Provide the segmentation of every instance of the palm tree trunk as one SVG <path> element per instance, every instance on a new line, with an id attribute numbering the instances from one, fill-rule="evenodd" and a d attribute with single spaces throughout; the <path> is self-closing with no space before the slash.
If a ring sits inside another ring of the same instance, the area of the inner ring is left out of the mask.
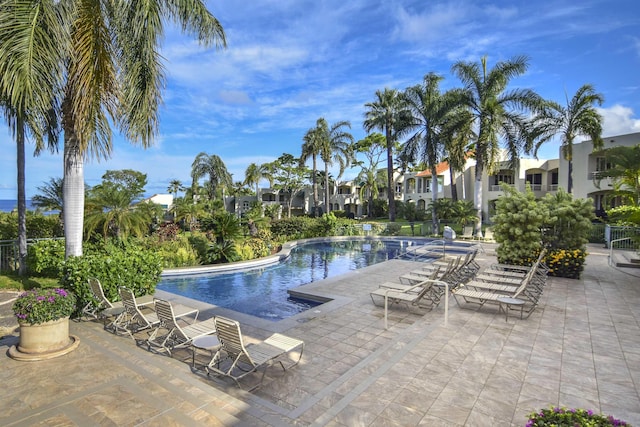
<path id="1" fill-rule="evenodd" d="M 432 202 L 432 206 L 436 206 L 438 186 L 437 177 L 437 170 L 435 166 L 432 166 L 431 170 L 432 182 L 431 180 Z M 438 219 L 436 209 L 432 209 L 432 234 L 437 235 L 439 234 L 439 230 Z"/>
<path id="2" fill-rule="evenodd" d="M 329 163 L 325 162 L 325 184 L 324 195 L 325 213 L 329 213 L 331 209 L 330 210 L 329 203 L 329 179 L 328 164 Z"/>
<path id="3" fill-rule="evenodd" d="M 568 176 L 567 191 L 570 195 L 572 193 L 573 181 L 573 164 L 572 160 L 568 160 Z"/>
<path id="4" fill-rule="evenodd" d="M 458 199 L 457 188 L 455 178 L 456 180 L 456 176 L 454 171 L 450 166 L 449 170 L 450 174 L 451 186 L 451 197 L 453 202 L 456 202 Z"/>
<path id="5" fill-rule="evenodd" d="M 73 256 L 82 256 L 83 252 L 82 244 L 84 212 L 84 183 L 83 162 L 84 158 L 79 146 L 79 142 L 73 129 L 66 125 L 71 120 L 64 120 L 64 167 L 63 190 L 65 249 L 65 254 L 66 258 Z"/>
<path id="6" fill-rule="evenodd" d="M 474 199 L 474 204 L 476 211 L 476 215 L 475 234 L 477 238 L 483 238 L 482 229 L 482 177 L 484 166 L 479 159 L 477 159 L 476 166 L 475 176 Z"/>
<path id="7" fill-rule="evenodd" d="M 391 129 L 387 127 L 386 132 L 387 158 L 387 176 L 388 196 L 389 222 L 395 222 L 396 218 L 395 199 L 395 189 L 393 185 L 393 151 L 392 142 Z"/>
<path id="8" fill-rule="evenodd" d="M 313 216 L 316 217 L 318 216 L 318 207 L 319 201 L 317 183 L 317 159 L 315 153 L 312 157 L 313 164 L 313 168 L 312 172 L 313 174 L 312 178 L 313 196 L 314 209 L 313 210 Z"/>
<path id="9" fill-rule="evenodd" d="M 25 132 L 23 119 L 18 114 L 16 128 L 17 154 L 17 183 L 18 187 L 17 191 L 18 203 L 18 275 L 23 276 L 26 272 L 27 239 L 26 232 L 26 206 L 25 183 Z"/>

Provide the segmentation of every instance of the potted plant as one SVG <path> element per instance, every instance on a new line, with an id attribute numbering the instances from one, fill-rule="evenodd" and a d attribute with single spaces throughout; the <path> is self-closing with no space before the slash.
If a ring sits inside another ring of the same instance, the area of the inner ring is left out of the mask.
<path id="1" fill-rule="evenodd" d="M 13 310 L 20 327 L 20 333 L 19 344 L 10 349 L 10 357 L 21 360 L 42 360 L 65 354 L 76 348 L 79 342 L 77 338 L 69 334 L 69 318 L 76 309 L 76 299 L 74 294 L 64 289 L 58 288 L 35 288 L 19 295 L 13 305 Z"/>

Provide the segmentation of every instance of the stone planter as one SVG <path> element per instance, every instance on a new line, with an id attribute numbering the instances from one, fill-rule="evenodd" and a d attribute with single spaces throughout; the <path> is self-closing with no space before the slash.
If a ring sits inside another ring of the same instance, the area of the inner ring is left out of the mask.
<path id="1" fill-rule="evenodd" d="M 20 323 L 20 331 L 19 344 L 10 348 L 9 355 L 16 360 L 44 360 L 60 356 L 68 353 L 76 348 L 79 344 L 79 338 L 69 334 L 69 317 L 38 324 Z"/>

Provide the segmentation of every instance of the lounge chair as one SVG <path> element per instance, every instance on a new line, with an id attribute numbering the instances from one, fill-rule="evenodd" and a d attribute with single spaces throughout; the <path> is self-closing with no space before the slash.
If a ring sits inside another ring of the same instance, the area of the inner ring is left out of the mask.
<path id="1" fill-rule="evenodd" d="M 125 287 L 119 287 L 119 294 L 124 306 L 125 310 L 114 322 L 114 333 L 121 331 L 126 332 L 134 340 L 133 333 L 146 329 L 149 329 L 160 323 L 160 320 L 155 312 L 142 312 L 134 294 L 131 290 Z M 179 304 L 172 307 L 176 317 L 181 317 L 193 314 L 196 320 L 199 310 Z"/>
<path id="2" fill-rule="evenodd" d="M 396 304 L 402 303 L 408 306 L 414 306 L 422 308 L 431 308 L 436 304 L 433 300 L 437 301 L 432 294 L 434 285 L 438 285 L 444 288 L 448 287 L 448 283 L 438 280 L 425 279 L 426 280 L 402 290 L 384 287 L 384 284 L 378 289 L 370 293 L 372 301 L 376 306 L 376 300 L 380 298 L 384 301 L 384 309 L 385 329 L 388 329 L 388 312 L 389 302 Z"/>
<path id="3" fill-rule="evenodd" d="M 299 358 L 289 368 L 296 365 L 300 361 L 304 348 L 304 341 L 276 333 L 260 343 L 250 343 L 245 345 L 239 322 L 224 317 L 216 316 L 214 320 L 217 335 L 220 342 L 220 347 L 206 367 L 208 375 L 212 373 L 229 377 L 241 388 L 239 380 L 260 368 L 264 368 L 260 381 L 253 389 L 261 385 L 268 367 L 276 362 L 280 363 L 283 371 L 287 369 L 279 358 L 299 348 Z"/>
<path id="4" fill-rule="evenodd" d="M 82 314 L 95 319 L 110 317 L 115 313 L 121 313 L 121 308 L 123 308 L 123 303 L 120 301 L 112 302 L 106 297 L 100 281 L 96 278 L 89 278 L 88 281 L 89 288 L 92 298 L 82 309 Z M 139 297 L 136 302 L 140 306 L 153 304 L 153 295 L 145 295 L 147 296 Z"/>
<path id="5" fill-rule="evenodd" d="M 528 306 L 526 311 L 529 315 L 537 306 L 539 297 L 542 291 L 541 289 L 531 284 L 533 276 L 537 273 L 532 268 L 517 287 L 510 284 L 504 284 L 485 282 L 470 282 L 463 287 L 455 289 L 452 293 L 458 305 L 464 308 L 470 303 L 474 303 L 482 306 L 486 303 L 495 303 L 500 304 L 502 299 L 519 300 L 520 301 L 521 318 L 524 311 L 524 304 Z M 460 303 L 463 299 L 464 304 Z M 506 310 L 510 309 L 507 306 Z"/>
<path id="6" fill-rule="evenodd" d="M 466 240 L 471 240 L 474 238 L 473 233 L 474 229 L 473 226 L 463 226 L 463 230 L 462 234 L 457 238 L 461 239 Z"/>
<path id="7" fill-rule="evenodd" d="M 147 341 L 149 349 L 153 346 L 167 351 L 170 356 L 173 349 L 189 346 L 195 338 L 207 335 L 214 334 L 216 330 L 213 317 L 204 321 L 199 322 L 195 321 L 185 326 L 180 326 L 176 317 L 173 306 L 170 302 L 156 298 L 155 303 L 155 310 L 159 323 L 154 330 Z M 162 335 L 160 331 L 166 331 Z"/>

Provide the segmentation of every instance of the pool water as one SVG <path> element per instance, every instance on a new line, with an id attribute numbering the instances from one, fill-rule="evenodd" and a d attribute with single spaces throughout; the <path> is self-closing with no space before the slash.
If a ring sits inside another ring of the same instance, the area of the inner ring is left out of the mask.
<path id="1" fill-rule="evenodd" d="M 404 252 L 410 247 L 421 244 L 411 240 L 357 240 L 311 243 L 305 244 L 295 247 L 288 258 L 280 263 L 257 269 L 221 273 L 163 278 L 157 287 L 159 289 L 261 318 L 276 321 L 287 318 L 318 305 L 314 302 L 296 299 L 289 296 L 286 290 L 299 286 L 338 275 L 394 258 Z"/>

